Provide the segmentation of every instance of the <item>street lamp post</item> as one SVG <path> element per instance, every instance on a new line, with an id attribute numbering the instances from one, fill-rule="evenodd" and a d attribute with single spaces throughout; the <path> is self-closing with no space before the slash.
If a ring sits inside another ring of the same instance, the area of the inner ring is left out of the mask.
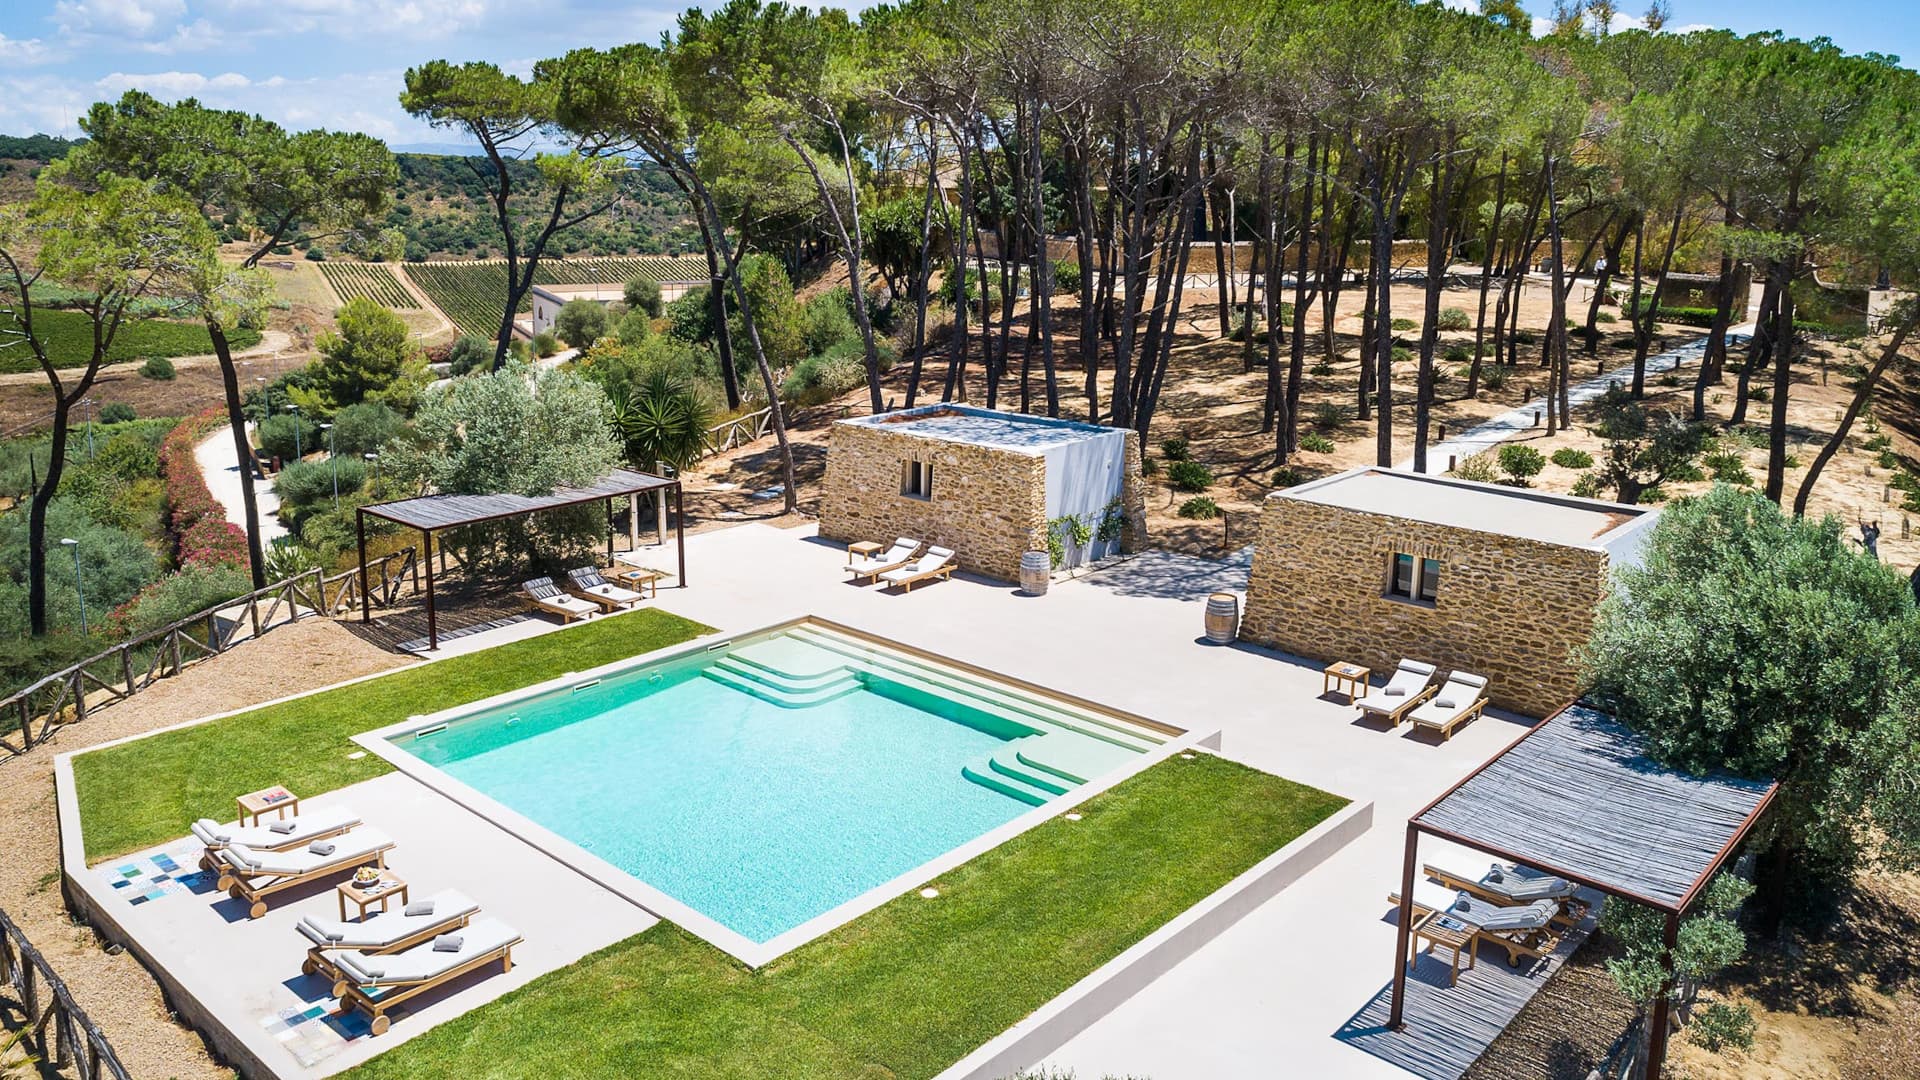
<path id="1" fill-rule="evenodd" d="M 320 425 L 320 429 L 327 433 L 329 462 L 333 492 L 333 502 L 336 512 L 338 508 L 338 493 L 337 460 L 333 430 L 334 426 L 331 422 Z"/>
<path id="2" fill-rule="evenodd" d="M 84 638 L 88 633 L 86 613 L 81 575 L 81 564 L 78 549 L 78 541 L 71 538 L 63 538 L 58 542 L 72 551 L 75 566 L 76 580 L 76 593 L 79 600 L 79 613 L 81 630 Z"/>
<path id="3" fill-rule="evenodd" d="M 304 459 L 303 443 L 301 433 L 301 427 L 299 423 L 299 406 L 295 404 L 289 404 L 288 409 L 294 420 L 294 430 L 296 438 L 296 459 Z"/>

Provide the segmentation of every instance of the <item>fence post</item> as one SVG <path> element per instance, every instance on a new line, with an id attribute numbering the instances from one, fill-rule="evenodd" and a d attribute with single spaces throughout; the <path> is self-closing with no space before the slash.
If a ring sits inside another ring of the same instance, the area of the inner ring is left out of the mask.
<path id="1" fill-rule="evenodd" d="M 123 643 L 118 649 L 122 663 L 122 671 L 128 696 L 132 696 L 135 691 L 130 655 L 131 649 Z"/>

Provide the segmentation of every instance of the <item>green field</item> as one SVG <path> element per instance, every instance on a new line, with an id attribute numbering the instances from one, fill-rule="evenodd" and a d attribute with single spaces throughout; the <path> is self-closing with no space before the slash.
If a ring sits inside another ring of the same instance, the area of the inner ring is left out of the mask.
<path id="1" fill-rule="evenodd" d="M 364 298 L 386 307 L 398 310 L 417 309 L 419 305 L 413 295 L 402 285 L 389 266 L 385 264 L 344 262 L 321 262 L 316 265 L 342 303 L 357 298 Z"/>
<path id="2" fill-rule="evenodd" d="M 463 333 L 491 339 L 497 334 L 507 287 L 506 264 L 502 261 L 415 263 L 404 268 L 409 278 Z M 622 283 L 640 276 L 656 281 L 707 277 L 704 260 L 656 256 L 637 256 L 540 262 L 534 275 L 538 284 L 575 284 Z M 530 311 L 531 299 L 524 300 L 519 311 Z"/>
<path id="3" fill-rule="evenodd" d="M 779 1077 L 783 1080 L 931 1078 L 1340 808 L 1346 800 L 1203 753 L 1190 761 L 1168 760 L 1081 804 L 1082 820 L 1046 822 L 932 882 L 940 896 L 923 900 L 917 889 L 754 972 L 666 922 L 440 1025 L 344 1074 L 350 1080 L 438 1077 Z M 540 927 L 519 927 L 531 939 Z"/>
<path id="4" fill-rule="evenodd" d="M 357 749 L 349 737 L 422 713 L 433 712 L 690 639 L 710 629 L 658 609 L 649 608 L 472 654 L 403 669 L 386 676 L 76 757 L 75 771 L 88 859 L 100 859 L 144 848 L 181 835 L 197 817 L 230 815 L 235 794 L 280 783 L 304 795 L 318 794 L 392 771 L 386 763 L 371 755 L 353 761 L 346 756 Z"/>
<path id="5" fill-rule="evenodd" d="M 107 363 L 138 361 L 157 356 L 169 358 L 208 354 L 213 349 L 206 328 L 198 322 L 181 322 L 148 318 L 128 320 L 120 327 L 108 352 Z M 84 367 L 92 353 L 92 323 L 84 313 L 64 310 L 37 310 L 33 316 L 36 333 L 47 343 L 48 352 L 57 368 Z M 16 343 L 12 333 L 19 326 L 11 313 L 0 312 L 0 373 L 38 371 L 38 363 L 24 342 Z M 235 352 L 259 343 L 261 336 L 257 330 L 235 329 L 226 335 Z"/>

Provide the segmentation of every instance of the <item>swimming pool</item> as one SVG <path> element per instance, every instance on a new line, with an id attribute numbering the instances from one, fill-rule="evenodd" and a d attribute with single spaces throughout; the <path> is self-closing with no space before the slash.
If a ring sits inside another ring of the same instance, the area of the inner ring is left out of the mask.
<path id="1" fill-rule="evenodd" d="M 765 946 L 880 888 L 924 866 L 1009 826 L 1067 793 L 1133 763 L 1168 741 L 1168 732 L 809 619 L 668 660 L 605 670 L 383 734 L 386 744 L 549 832 L 755 946 Z"/>

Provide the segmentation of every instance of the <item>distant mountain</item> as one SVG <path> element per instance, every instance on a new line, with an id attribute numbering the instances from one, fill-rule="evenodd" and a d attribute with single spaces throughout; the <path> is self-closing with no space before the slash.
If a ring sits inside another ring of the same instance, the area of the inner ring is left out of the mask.
<path id="1" fill-rule="evenodd" d="M 394 153 L 406 153 L 427 155 L 465 157 L 482 155 L 482 151 L 477 144 L 444 143 L 409 143 L 407 144 L 392 144 L 390 148 Z"/>

